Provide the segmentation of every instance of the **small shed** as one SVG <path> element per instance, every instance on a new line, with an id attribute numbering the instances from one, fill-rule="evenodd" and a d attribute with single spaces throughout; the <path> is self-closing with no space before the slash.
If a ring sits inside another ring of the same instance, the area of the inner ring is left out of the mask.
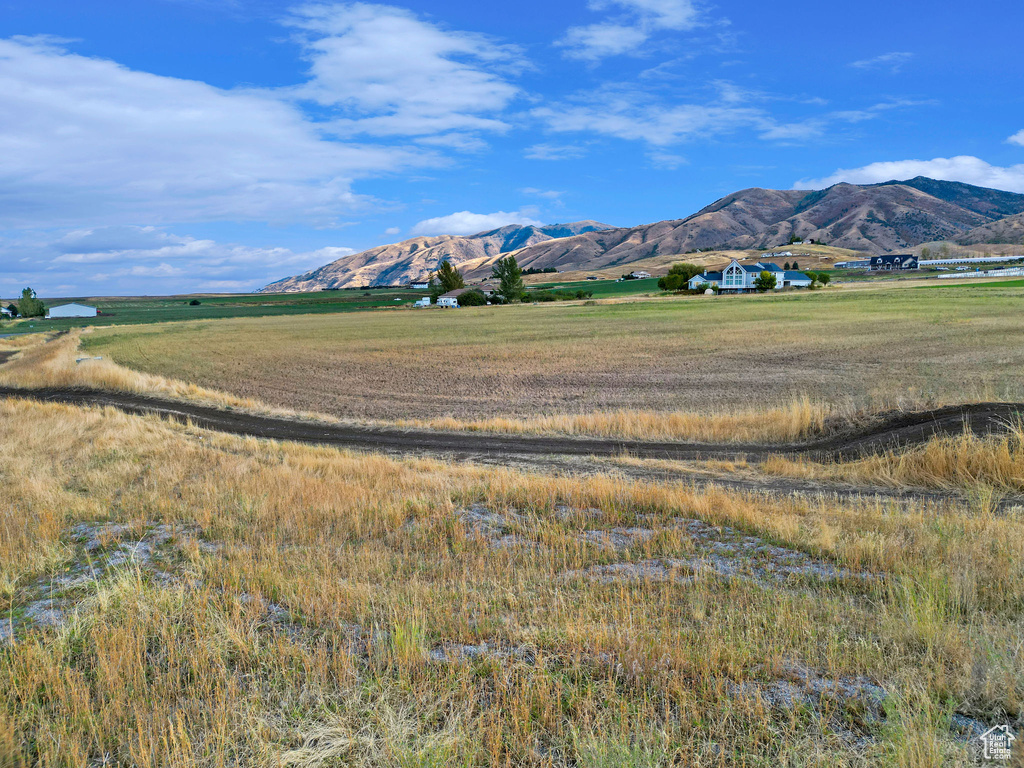
<path id="1" fill-rule="evenodd" d="M 70 303 L 51 307 L 48 311 L 48 318 L 80 318 L 97 317 L 98 311 L 96 307 L 74 303 Z"/>

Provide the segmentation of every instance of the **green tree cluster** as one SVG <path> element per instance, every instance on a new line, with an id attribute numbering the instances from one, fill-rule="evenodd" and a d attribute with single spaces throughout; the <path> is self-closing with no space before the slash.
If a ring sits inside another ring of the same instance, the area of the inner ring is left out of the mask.
<path id="1" fill-rule="evenodd" d="M 18 314 L 22 317 L 45 317 L 46 312 L 46 308 L 44 303 L 36 297 L 35 291 L 30 288 L 25 288 L 22 292 L 21 298 L 18 303 Z"/>
<path id="2" fill-rule="evenodd" d="M 492 278 L 499 282 L 495 295 L 501 303 L 512 303 L 522 301 L 525 293 L 525 288 L 522 278 L 522 272 L 514 256 L 509 255 L 499 259 L 492 268 Z"/>
<path id="3" fill-rule="evenodd" d="M 658 279 L 658 288 L 664 291 L 678 291 L 686 288 L 690 279 L 694 276 L 702 273 L 703 269 L 695 264 L 682 262 L 672 265 L 667 275 Z"/>
<path id="4" fill-rule="evenodd" d="M 754 286 L 759 292 L 763 292 L 771 290 L 775 288 L 777 284 L 777 280 L 775 275 L 771 272 L 766 270 L 761 272 L 754 282 Z"/>
<path id="5" fill-rule="evenodd" d="M 429 287 L 431 302 L 436 305 L 438 297 L 450 291 L 466 287 L 461 273 L 445 259 L 439 266 L 436 272 L 430 274 Z"/>
<path id="6" fill-rule="evenodd" d="M 457 300 L 460 307 L 483 306 L 487 304 L 487 300 L 485 296 L 481 291 L 475 289 L 464 292 L 460 295 Z"/>
<path id="7" fill-rule="evenodd" d="M 825 272 L 819 272 L 807 271 L 803 273 L 812 280 L 812 284 L 817 283 L 825 287 L 830 281 L 830 276 Z"/>

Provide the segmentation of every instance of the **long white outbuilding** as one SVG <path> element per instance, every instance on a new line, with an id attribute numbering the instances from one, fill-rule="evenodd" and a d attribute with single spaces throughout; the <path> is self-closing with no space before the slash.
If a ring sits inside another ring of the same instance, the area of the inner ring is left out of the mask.
<path id="1" fill-rule="evenodd" d="M 49 318 L 63 318 L 94 317 L 98 315 L 98 308 L 74 303 L 70 303 L 49 308 L 48 315 Z"/>

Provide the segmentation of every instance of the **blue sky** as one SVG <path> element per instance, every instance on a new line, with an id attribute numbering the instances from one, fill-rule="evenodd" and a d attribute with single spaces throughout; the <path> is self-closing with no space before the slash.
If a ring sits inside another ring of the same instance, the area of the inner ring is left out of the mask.
<path id="1" fill-rule="evenodd" d="M 499 2 L 291 3 L 254 0 L 109 0 L 99 3 L 0 0 L 0 296 L 10 296 L 29 284 L 45 297 L 248 290 L 359 250 L 421 234 L 467 234 L 507 223 L 554 223 L 588 218 L 623 226 L 684 217 L 729 192 L 748 187 L 817 188 L 842 180 L 862 183 L 925 175 L 1024 192 L 1024 73 L 1016 39 L 993 31 L 1024 29 L 1024 5 L 1006 0 L 979 0 L 966 9 L 943 11 L 933 3 L 862 0 L 853 6 L 804 0 L 700 2 L 696 0 L 584 0 Z"/>

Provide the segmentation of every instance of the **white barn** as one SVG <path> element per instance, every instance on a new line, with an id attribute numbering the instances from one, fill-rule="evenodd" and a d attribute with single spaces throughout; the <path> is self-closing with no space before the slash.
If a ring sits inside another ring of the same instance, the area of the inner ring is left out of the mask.
<path id="1" fill-rule="evenodd" d="M 51 307 L 48 311 L 47 317 L 52 318 L 79 318 L 96 317 L 99 311 L 94 307 L 73 303 Z"/>

